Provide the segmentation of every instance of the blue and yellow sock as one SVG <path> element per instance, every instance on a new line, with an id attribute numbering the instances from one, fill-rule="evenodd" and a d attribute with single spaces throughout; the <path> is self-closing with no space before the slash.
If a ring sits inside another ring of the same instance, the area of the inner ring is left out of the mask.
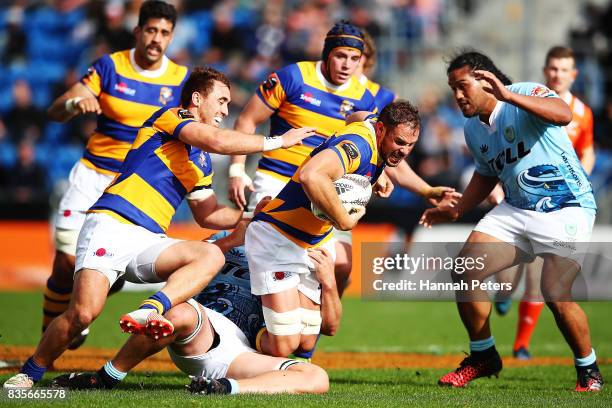
<path id="1" fill-rule="evenodd" d="M 139 309 L 153 309 L 157 311 L 161 316 L 172 307 L 171 302 L 167 296 L 161 291 L 158 291 L 147 299 L 140 305 Z"/>
<path id="2" fill-rule="evenodd" d="M 29 376 L 35 383 L 41 380 L 43 376 L 47 369 L 46 367 L 41 367 L 34 361 L 32 355 L 26 362 L 22 367 L 19 373 L 23 373 Z"/>
<path id="3" fill-rule="evenodd" d="M 67 310 L 70 301 L 72 290 L 72 285 L 65 287 L 58 286 L 50 277 L 46 284 L 46 288 L 44 293 L 43 308 L 43 316 L 42 331 L 44 332 L 52 320 L 53 320 Z"/>

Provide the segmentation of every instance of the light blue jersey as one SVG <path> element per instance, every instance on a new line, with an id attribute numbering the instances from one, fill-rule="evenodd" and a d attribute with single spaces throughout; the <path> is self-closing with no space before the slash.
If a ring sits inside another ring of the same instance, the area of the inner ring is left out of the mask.
<path id="1" fill-rule="evenodd" d="M 264 321 L 260 298 L 251 294 L 250 275 L 244 245 L 230 249 L 225 255 L 226 261 L 224 266 L 210 283 L 199 294 L 194 297 L 197 302 L 210 309 L 214 310 L 223 315 L 239 327 L 253 347 L 255 343 L 255 338 Z M 210 238 L 209 243 L 230 234 L 226 231 L 221 231 Z"/>
<path id="2" fill-rule="evenodd" d="M 509 103 L 498 102 L 490 117 L 490 126 L 482 122 L 478 116 L 469 118 L 464 127 L 466 143 L 476 162 L 476 171 L 483 176 L 498 177 L 502 182 L 506 201 L 514 207 L 541 212 L 550 212 L 566 207 L 581 207 L 596 210 L 596 205 L 591 186 L 568 137 L 564 127 L 547 123 L 534 115 Z M 538 83 L 517 83 L 506 87 L 511 91 L 518 94 L 542 97 L 558 97 L 555 92 Z"/>

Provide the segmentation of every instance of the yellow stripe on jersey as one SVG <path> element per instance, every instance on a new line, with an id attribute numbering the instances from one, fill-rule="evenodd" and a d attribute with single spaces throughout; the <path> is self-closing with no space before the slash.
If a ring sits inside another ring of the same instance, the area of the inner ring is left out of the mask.
<path id="1" fill-rule="evenodd" d="M 158 225 L 164 226 L 168 226 L 175 211 L 175 210 L 160 193 L 137 174 L 134 173 L 117 184 L 109 186 L 105 193 L 112 194 L 120 196 L 151 218 L 156 221 Z"/>
<path id="2" fill-rule="evenodd" d="M 100 106 L 106 117 L 127 126 L 138 128 L 142 126 L 143 122 L 159 109 L 159 106 L 151 105 L 121 99 L 102 92 L 99 99 Z"/>
<path id="3" fill-rule="evenodd" d="M 122 142 L 108 136 L 98 133 L 94 133 L 90 138 L 87 145 L 87 149 L 90 151 L 95 151 L 97 156 L 107 157 L 119 160 L 123 160 L 127 153 L 131 149 L 132 144 L 128 142 Z"/>
<path id="4" fill-rule="evenodd" d="M 283 109 L 278 112 L 278 116 L 282 118 L 294 128 L 311 125 L 316 128 L 317 134 L 328 137 L 345 125 L 345 118 L 335 118 L 317 113 L 294 105 L 287 102 L 283 105 Z"/>

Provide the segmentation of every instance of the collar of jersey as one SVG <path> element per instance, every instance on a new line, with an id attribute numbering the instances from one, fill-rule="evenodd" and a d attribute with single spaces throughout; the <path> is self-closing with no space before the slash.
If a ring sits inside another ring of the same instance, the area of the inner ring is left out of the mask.
<path id="1" fill-rule="evenodd" d="M 322 61 L 317 61 L 315 69 L 316 73 L 317 76 L 319 80 L 325 87 L 330 89 L 334 91 L 342 91 L 346 89 L 350 86 L 351 80 L 353 78 L 349 78 L 349 80 L 345 83 L 341 85 L 335 85 L 329 82 L 324 76 L 321 69 Z"/>
<path id="2" fill-rule="evenodd" d="M 139 74 L 145 77 L 150 78 L 156 78 L 162 76 L 166 72 L 168 65 L 168 59 L 165 54 L 162 57 L 162 63 L 159 69 L 153 70 L 146 70 L 140 67 L 135 61 L 134 56 L 135 49 L 134 48 L 130 50 L 129 55 L 130 62 L 134 70 Z"/>
<path id="3" fill-rule="evenodd" d="M 490 125 L 484 122 L 478 118 L 479 121 L 481 125 L 487 129 L 489 133 L 492 133 L 496 131 L 496 120 L 502 107 L 504 102 L 498 100 L 489 118 Z"/>

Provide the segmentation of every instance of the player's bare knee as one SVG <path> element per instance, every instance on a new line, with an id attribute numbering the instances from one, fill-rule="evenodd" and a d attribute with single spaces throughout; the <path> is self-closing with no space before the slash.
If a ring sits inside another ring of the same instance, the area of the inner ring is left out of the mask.
<path id="1" fill-rule="evenodd" d="M 70 307 L 65 313 L 67 319 L 71 330 L 76 333 L 80 332 L 91 325 L 94 320 L 96 316 L 92 311 L 86 308 L 78 307 Z"/>
<path id="2" fill-rule="evenodd" d="M 304 374 L 307 379 L 303 384 L 307 385 L 308 389 L 303 391 L 311 393 L 326 393 L 329 389 L 329 378 L 327 372 L 319 366 L 308 363 L 299 363 L 301 364 L 296 364 L 290 367 L 289 370 L 294 371 L 298 371 Z"/>
<path id="3" fill-rule="evenodd" d="M 193 332 L 197 324 L 198 317 L 196 312 L 193 307 L 186 303 L 181 303 L 181 304 L 174 306 L 164 314 L 164 317 L 172 323 L 175 329 L 175 333 L 178 338 L 189 334 Z"/>

